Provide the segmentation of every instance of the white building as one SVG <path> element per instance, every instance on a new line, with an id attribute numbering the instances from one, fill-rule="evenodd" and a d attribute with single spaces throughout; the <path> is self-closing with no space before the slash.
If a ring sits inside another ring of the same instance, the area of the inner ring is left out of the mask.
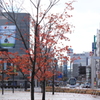
<path id="1" fill-rule="evenodd" d="M 90 63 L 90 53 L 88 52 L 84 52 L 86 53 L 73 54 L 71 58 L 75 58 L 76 60 L 73 61 L 73 64 L 77 64 L 80 65 L 81 63 L 81 66 L 85 66 L 88 65 L 89 67 Z"/>
<path id="2" fill-rule="evenodd" d="M 71 57 L 70 58 L 71 61 L 70 66 L 74 67 L 72 68 L 73 72 L 72 70 L 72 75 L 73 77 L 77 77 L 78 79 L 79 75 L 79 66 L 85 66 L 86 68 L 86 75 L 84 77 L 84 81 L 90 82 L 90 74 L 91 76 L 90 71 L 90 63 L 91 57 L 89 52 L 79 53 L 80 54 L 75 54 L 72 52 L 71 52 L 67 54 Z M 72 51 L 72 50 L 71 49 L 71 51 Z"/>

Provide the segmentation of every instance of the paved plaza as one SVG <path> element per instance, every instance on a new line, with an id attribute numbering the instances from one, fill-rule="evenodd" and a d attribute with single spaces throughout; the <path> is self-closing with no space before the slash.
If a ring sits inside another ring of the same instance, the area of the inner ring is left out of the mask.
<path id="1" fill-rule="evenodd" d="M 87 94 L 82 94 L 68 93 L 60 93 L 56 92 L 55 95 L 51 95 L 53 94 L 50 92 L 46 92 L 46 100 L 100 100 L 100 96 L 89 95 Z M 3 96 L 1 90 L 0 93 L 0 100 L 30 100 L 30 92 L 20 91 L 15 91 L 15 93 L 12 93 L 12 91 L 5 91 L 4 95 Z M 40 93 L 35 93 L 35 100 L 41 100 L 42 96 L 42 94 Z"/>

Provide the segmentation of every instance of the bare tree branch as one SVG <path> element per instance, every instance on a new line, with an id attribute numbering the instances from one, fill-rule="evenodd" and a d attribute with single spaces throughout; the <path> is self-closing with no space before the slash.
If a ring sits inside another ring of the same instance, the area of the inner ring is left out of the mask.
<path id="1" fill-rule="evenodd" d="M 30 1 L 37 10 L 37 8 L 35 4 L 34 4 L 32 0 L 30 0 Z"/>

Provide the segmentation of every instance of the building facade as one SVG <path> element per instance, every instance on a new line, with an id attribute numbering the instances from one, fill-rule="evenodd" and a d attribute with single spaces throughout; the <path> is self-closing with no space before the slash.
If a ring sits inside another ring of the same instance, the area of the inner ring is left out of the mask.
<path id="1" fill-rule="evenodd" d="M 72 62 L 72 68 L 73 66 L 72 70 L 73 68 L 72 75 L 72 76 L 77 78 L 79 81 L 81 78 L 81 81 L 88 82 L 90 82 L 91 77 L 89 76 L 91 76 L 90 71 L 91 73 L 90 68 L 91 70 L 90 66 L 90 62 L 91 60 L 90 53 L 89 52 L 85 52 L 83 53 L 75 54 L 71 55 L 72 60 L 71 64 Z M 83 69 L 84 73 L 82 74 L 81 72 Z"/>
<path id="2" fill-rule="evenodd" d="M 95 74 L 95 80 L 97 83 L 97 87 L 100 87 L 100 59 L 96 59 L 95 64 L 95 72 L 96 76 Z M 97 30 L 96 41 L 96 48 L 94 54 L 94 56 L 100 57 L 100 30 Z"/>
<path id="3" fill-rule="evenodd" d="M 29 40 L 30 28 L 30 24 L 29 20 L 30 16 L 29 13 L 15 13 L 7 12 L 5 13 L 1 12 L 0 15 L 0 51 L 5 51 L 14 53 L 17 52 L 19 56 L 25 54 L 26 54 L 25 50 L 29 49 L 30 45 Z M 6 82 L 8 85 L 12 85 L 13 84 L 18 85 L 23 84 L 24 87 L 26 83 L 27 85 L 25 78 L 24 80 L 23 76 L 21 72 L 18 72 L 18 76 L 14 76 L 14 82 L 13 80 L 13 76 Z M 5 65 L 4 66 L 0 65 L 0 67 L 4 67 L 4 70 L 6 70 L 7 66 L 11 66 L 12 64 L 7 62 L 3 64 Z M 25 46 L 24 44 L 23 40 L 24 42 L 25 40 Z M 0 58 L 1 60 L 3 59 L 1 58 Z M 5 73 L 4 76 L 6 76 Z"/>

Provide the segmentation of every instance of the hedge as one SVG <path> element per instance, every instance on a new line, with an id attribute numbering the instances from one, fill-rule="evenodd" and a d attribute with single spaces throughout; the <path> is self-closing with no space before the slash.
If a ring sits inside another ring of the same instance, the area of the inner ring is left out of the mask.
<path id="1" fill-rule="evenodd" d="M 70 93 L 76 93 L 87 94 L 96 95 L 100 96 L 100 90 L 96 90 L 88 89 L 73 89 L 67 88 L 55 87 L 54 91 L 57 92 Z M 52 87 L 48 86 L 50 87 L 47 86 L 46 88 L 46 92 L 52 92 Z"/>

